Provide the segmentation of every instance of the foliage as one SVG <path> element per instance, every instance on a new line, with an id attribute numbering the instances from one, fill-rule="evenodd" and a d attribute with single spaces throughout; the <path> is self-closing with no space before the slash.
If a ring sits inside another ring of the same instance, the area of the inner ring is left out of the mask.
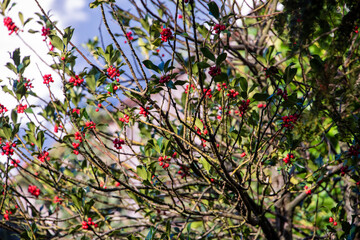
<path id="1" fill-rule="evenodd" d="M 39 30 L 28 29 L 26 24 L 34 19 L 18 14 L 22 26 L 17 26 L 10 0 L 3 0 L 1 6 L 4 23 L 12 38 L 21 36 L 23 31 L 44 36 L 53 60 L 49 65 L 54 71 L 44 73 L 44 83 L 50 92 L 47 99 L 40 98 L 26 71 L 32 65 L 28 56 L 22 56 L 19 48 L 12 51 L 6 67 L 13 72 L 8 84 L 2 83 L 2 94 L 7 94 L 18 102 L 17 108 L 8 110 L 5 103 L 0 104 L 0 127 L 1 149 L 8 161 L 1 163 L 0 210 L 3 215 L 0 227 L 24 239 L 226 239 L 355 239 L 359 237 L 360 130 L 359 75 L 359 38 L 358 29 L 360 6 L 358 1 L 315 0 L 295 1 L 252 1 L 165 1 L 128 1 L 134 10 L 126 10 L 114 0 L 95 0 L 88 6 L 102 13 L 104 26 L 113 43 L 106 46 L 95 37 L 84 45 L 93 58 L 82 52 L 71 40 L 76 31 L 71 26 L 62 31 L 38 3 L 41 12 L 35 14 L 40 26 Z M 57 79 L 64 96 L 55 96 L 53 90 Z M 76 66 L 84 60 L 88 67 L 80 71 Z M 115 30 L 108 25 L 111 20 L 119 26 Z"/>

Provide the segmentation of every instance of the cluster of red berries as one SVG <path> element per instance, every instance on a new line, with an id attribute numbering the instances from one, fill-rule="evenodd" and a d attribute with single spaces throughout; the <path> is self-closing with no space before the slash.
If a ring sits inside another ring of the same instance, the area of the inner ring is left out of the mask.
<path id="1" fill-rule="evenodd" d="M 16 148 L 16 143 L 6 142 L 5 146 L 0 147 L 2 148 L 2 152 L 1 155 L 6 155 L 8 156 L 13 155 L 14 151 L 15 146 Z"/>
<path id="2" fill-rule="evenodd" d="M 120 121 L 123 122 L 128 123 L 129 121 L 129 116 L 126 114 L 124 114 L 123 118 L 119 118 Z"/>
<path id="3" fill-rule="evenodd" d="M 357 26 L 355 26 L 355 29 L 354 31 L 357 35 L 359 32 L 359 27 Z"/>
<path id="4" fill-rule="evenodd" d="M 221 91 L 223 89 L 221 88 L 227 89 L 227 87 L 226 83 L 221 83 L 223 84 L 217 83 L 217 87 L 216 85 L 218 91 Z"/>
<path id="5" fill-rule="evenodd" d="M 329 217 L 329 223 L 333 223 L 333 226 L 337 226 L 337 222 L 333 220 L 335 219 L 333 217 Z"/>
<path id="6" fill-rule="evenodd" d="M 12 160 L 11 163 L 14 167 L 18 167 L 18 165 L 20 162 L 20 160 L 18 159 L 16 160 Z"/>
<path id="7" fill-rule="evenodd" d="M 217 66 L 212 66 L 214 67 L 210 67 L 209 72 L 208 72 L 210 76 L 214 77 L 221 74 L 221 68 Z"/>
<path id="8" fill-rule="evenodd" d="M 126 35 L 129 41 L 132 41 L 134 39 L 132 35 L 132 32 L 130 31 L 131 32 L 127 32 Z M 125 42 L 126 44 L 126 41 Z"/>
<path id="9" fill-rule="evenodd" d="M 170 156 L 166 156 L 164 157 L 160 156 L 158 159 L 160 167 L 161 165 L 163 169 L 168 168 L 170 164 L 169 163 L 171 159 L 171 157 Z"/>
<path id="10" fill-rule="evenodd" d="M 44 162 L 46 160 L 50 161 L 48 160 L 50 160 L 49 153 L 46 151 L 44 151 L 38 155 L 38 159 L 42 162 Z"/>
<path id="11" fill-rule="evenodd" d="M 29 193 L 34 196 L 37 197 L 39 196 L 41 192 L 39 188 L 36 187 L 38 186 L 33 185 L 29 185 L 28 190 Z"/>
<path id="12" fill-rule="evenodd" d="M 267 105 L 265 104 L 260 103 L 256 106 L 259 108 L 266 108 Z"/>
<path id="13" fill-rule="evenodd" d="M 97 107 L 95 111 L 98 112 L 99 110 L 100 107 L 101 109 L 102 105 L 100 103 L 98 104 L 97 105 L 98 108 Z"/>
<path id="14" fill-rule="evenodd" d="M 216 34 L 219 34 L 220 32 L 225 30 L 226 29 L 225 25 L 221 24 L 216 24 L 213 30 L 214 30 Z"/>
<path id="15" fill-rule="evenodd" d="M 79 152 L 77 149 L 80 147 L 80 143 L 77 143 L 73 142 L 72 145 L 74 149 L 73 152 L 76 156 L 77 154 L 78 156 Z"/>
<path id="16" fill-rule="evenodd" d="M 190 175 L 189 170 L 189 168 L 184 166 L 180 166 L 180 169 L 177 173 L 181 175 L 181 179 L 182 179 L 187 176 Z"/>
<path id="17" fill-rule="evenodd" d="M 58 133 L 58 128 L 59 128 L 57 124 L 55 124 L 54 128 L 54 132 L 57 133 Z"/>
<path id="18" fill-rule="evenodd" d="M 349 157 L 350 156 L 358 157 L 358 156 L 360 152 L 360 146 L 359 144 L 355 144 L 357 145 L 350 146 L 348 153 Z"/>
<path id="19" fill-rule="evenodd" d="M 3 113 L 7 112 L 8 110 L 4 105 L 0 104 L 0 114 Z"/>
<path id="20" fill-rule="evenodd" d="M 70 83 L 73 83 L 74 86 L 80 86 L 84 81 L 84 79 L 79 77 L 79 75 L 75 75 L 75 77 L 71 77 L 69 80 Z"/>
<path id="21" fill-rule="evenodd" d="M 294 127 L 294 123 L 295 125 L 299 117 L 299 115 L 295 113 L 296 114 L 285 116 L 282 117 L 283 124 L 282 122 L 282 127 L 290 129 L 293 129 Z"/>
<path id="22" fill-rule="evenodd" d="M 43 76 L 43 84 L 50 84 L 50 82 L 54 82 L 54 80 L 52 78 L 51 74 L 47 74 Z"/>
<path id="23" fill-rule="evenodd" d="M 26 103 L 25 105 L 19 104 L 17 107 L 17 113 L 24 113 L 24 112 L 27 108 L 27 107 Z"/>
<path id="24" fill-rule="evenodd" d="M 203 123 L 203 131 L 202 133 L 200 128 L 199 130 L 199 128 L 195 126 L 194 128 L 197 132 L 197 134 L 202 135 L 202 134 L 206 135 L 208 134 L 208 130 L 207 130 L 205 125 L 204 124 L 202 119 L 199 120 Z M 206 147 L 206 140 L 202 138 L 200 138 L 202 142 L 202 146 L 205 147 Z"/>
<path id="25" fill-rule="evenodd" d="M 72 108 L 72 113 L 75 113 L 79 115 L 80 113 L 80 109 L 74 108 L 73 110 Z"/>
<path id="26" fill-rule="evenodd" d="M 162 83 L 160 84 L 165 83 L 170 81 L 170 76 L 168 75 L 164 75 L 163 77 L 162 75 L 159 81 L 159 83 Z"/>
<path id="27" fill-rule="evenodd" d="M 246 112 L 248 108 L 250 103 L 250 99 L 245 100 L 247 101 L 243 100 L 242 101 L 240 106 L 239 107 L 239 111 L 237 112 L 236 110 L 235 113 L 240 113 L 239 114 L 239 116 L 242 117 Z"/>
<path id="28" fill-rule="evenodd" d="M 83 221 L 82 224 L 82 228 L 85 229 L 89 229 L 89 227 L 94 226 L 96 229 L 98 226 L 98 224 L 94 223 L 92 220 L 92 218 L 88 218 L 88 221 Z"/>
<path id="29" fill-rule="evenodd" d="M 304 187 L 305 191 L 306 194 L 311 195 L 311 189 L 307 186 Z"/>
<path id="30" fill-rule="evenodd" d="M 203 89 L 203 92 L 206 96 L 207 97 L 211 99 L 212 97 L 212 93 L 211 89 Z"/>
<path id="31" fill-rule="evenodd" d="M 144 108 L 140 106 L 140 110 L 139 114 L 144 115 L 142 116 L 147 117 L 149 114 L 148 110 L 151 108 L 149 107 Z"/>
<path id="32" fill-rule="evenodd" d="M 187 94 L 189 90 L 189 85 L 190 84 L 186 85 L 185 92 Z M 190 88 L 191 86 L 190 91 L 192 89 L 194 92 L 195 88 L 194 84 L 191 84 Z"/>
<path id="33" fill-rule="evenodd" d="M 24 78 L 24 79 L 26 82 L 25 81 L 24 85 L 26 89 L 26 90 L 30 90 L 31 88 L 35 88 L 34 87 L 30 81 L 30 79 L 28 79 Z"/>
<path id="34" fill-rule="evenodd" d="M 239 92 L 234 90 L 235 89 L 230 89 L 232 90 L 228 90 L 230 91 L 225 95 L 231 98 L 236 98 L 237 95 L 239 95 Z"/>
<path id="35" fill-rule="evenodd" d="M 45 37 L 43 41 L 44 41 L 48 38 L 47 37 L 50 33 L 50 28 L 47 28 L 43 26 L 42 28 L 42 32 L 43 33 L 40 35 Z"/>
<path id="36" fill-rule="evenodd" d="M 283 92 L 283 90 L 279 88 L 277 91 L 277 95 L 282 96 L 285 101 L 289 100 L 288 99 L 287 91 L 285 89 Z"/>
<path id="37" fill-rule="evenodd" d="M 4 219 L 8 221 L 9 219 L 9 215 L 13 214 L 12 211 L 10 211 L 6 210 L 6 212 L 5 210 L 6 214 L 4 214 Z"/>
<path id="38" fill-rule="evenodd" d="M 96 128 L 96 124 L 92 121 L 89 121 L 85 123 L 85 126 L 90 129 L 95 129 Z"/>
<path id="39" fill-rule="evenodd" d="M 349 171 L 348 168 L 348 167 L 346 164 L 344 167 L 343 165 L 340 169 L 340 173 L 341 171 L 340 175 L 343 176 Z"/>
<path id="40" fill-rule="evenodd" d="M 10 35 L 14 32 L 17 33 L 19 29 L 15 24 L 10 17 L 5 17 L 4 20 L 4 24 L 6 28 L 7 26 L 8 30 L 9 31 L 10 31 L 9 35 Z"/>
<path id="41" fill-rule="evenodd" d="M 56 203 L 62 204 L 63 199 L 59 198 L 61 197 L 55 196 L 53 202 Z"/>
<path id="42" fill-rule="evenodd" d="M 120 71 L 114 67 L 112 66 L 110 66 L 107 70 L 107 74 L 108 74 L 110 78 L 119 77 L 120 75 Z"/>
<path id="43" fill-rule="evenodd" d="M 84 133 L 82 134 L 78 131 L 74 133 L 76 134 L 74 135 L 75 139 L 76 140 L 77 140 L 81 143 L 82 142 L 82 138 L 85 134 Z"/>
<path id="44" fill-rule="evenodd" d="M 291 163 L 291 159 L 294 159 L 295 158 L 293 154 L 287 154 L 285 158 L 281 159 L 287 164 Z"/>
<path id="45" fill-rule="evenodd" d="M 123 139 L 119 139 L 117 138 L 113 140 L 114 147 L 119 150 L 120 149 L 122 149 L 122 146 L 121 145 L 125 144 L 125 141 Z"/>
<path id="46" fill-rule="evenodd" d="M 164 28 L 162 27 L 161 37 L 162 42 L 167 42 L 168 40 L 172 40 L 174 37 L 170 29 L 168 28 Z"/>

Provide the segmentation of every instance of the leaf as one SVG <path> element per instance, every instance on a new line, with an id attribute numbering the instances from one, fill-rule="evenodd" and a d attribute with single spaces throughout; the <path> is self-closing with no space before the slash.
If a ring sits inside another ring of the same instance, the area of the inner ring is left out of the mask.
<path id="1" fill-rule="evenodd" d="M 218 19 L 219 17 L 219 13 L 220 15 L 219 9 L 216 3 L 212 1 L 212 3 L 211 1 L 208 5 L 210 12 L 210 14 L 214 17 Z"/>
<path id="2" fill-rule="evenodd" d="M 215 62 L 215 57 L 212 53 L 208 48 L 204 47 L 205 48 L 200 48 L 201 51 L 205 57 Z"/>
<path id="3" fill-rule="evenodd" d="M 172 80 L 168 82 L 167 81 L 166 86 L 171 89 L 176 89 L 176 88 Z"/>
<path id="4" fill-rule="evenodd" d="M 295 76 L 297 72 L 297 69 L 295 68 L 291 68 L 292 65 L 289 65 L 285 70 L 284 79 L 287 84 L 288 84 L 292 81 Z"/>
<path id="5" fill-rule="evenodd" d="M 14 124 L 17 122 L 17 110 L 15 109 L 13 109 L 11 113 L 11 118 Z"/>
<path id="6" fill-rule="evenodd" d="M 45 131 L 39 131 L 39 133 L 37 134 L 36 145 L 40 148 L 38 149 L 42 149 L 43 144 L 45 139 L 44 132 Z"/>
<path id="7" fill-rule="evenodd" d="M 248 85 L 247 81 L 244 77 L 240 77 L 239 79 L 241 88 L 243 91 L 247 92 L 248 88 Z"/>
<path id="8" fill-rule="evenodd" d="M 197 127 L 202 131 L 204 127 L 203 124 L 200 119 L 197 118 L 195 121 L 195 126 Z"/>
<path id="9" fill-rule="evenodd" d="M 148 172 L 147 171 L 145 167 L 143 166 L 137 166 L 136 171 L 138 176 L 144 180 L 148 180 L 150 181 Z"/>
<path id="10" fill-rule="evenodd" d="M 207 63 L 203 62 L 199 62 L 196 64 L 198 67 L 198 68 L 202 69 L 200 68 L 204 69 L 209 67 L 211 66 Z"/>
<path id="11" fill-rule="evenodd" d="M 64 30 L 63 40 L 65 45 L 66 47 L 67 45 L 70 41 L 72 37 L 74 30 L 74 29 L 70 27 L 68 27 L 65 29 Z"/>
<path id="12" fill-rule="evenodd" d="M 265 93 L 257 93 L 253 95 L 253 99 L 256 101 L 265 101 L 269 98 L 269 94 Z"/>
<path id="13" fill-rule="evenodd" d="M 24 18 L 22 13 L 20 12 L 18 13 L 19 17 L 19 18 L 21 22 L 23 26 L 24 24 Z"/>
<path id="14" fill-rule="evenodd" d="M 153 70 L 159 73 L 161 73 L 160 69 L 158 69 L 160 68 L 151 62 L 153 61 L 148 60 L 144 60 L 143 63 L 144 64 L 146 68 Z"/>
<path id="15" fill-rule="evenodd" d="M 51 43 L 53 46 L 61 51 L 65 50 L 64 49 L 64 44 L 63 42 L 58 36 L 54 35 L 49 35 L 49 37 L 51 41 Z"/>
<path id="16" fill-rule="evenodd" d="M 201 157 L 199 161 L 201 163 L 205 170 L 209 172 L 211 168 L 211 166 L 207 160 L 202 157 Z"/>
<path id="17" fill-rule="evenodd" d="M 13 60 L 15 65 L 18 66 L 20 63 L 20 49 L 18 48 L 14 50 L 12 55 L 11 57 Z"/>
<path id="18" fill-rule="evenodd" d="M 216 60 L 216 65 L 218 65 L 218 66 L 224 61 L 225 61 L 227 57 L 227 53 L 224 53 L 220 54 Z"/>

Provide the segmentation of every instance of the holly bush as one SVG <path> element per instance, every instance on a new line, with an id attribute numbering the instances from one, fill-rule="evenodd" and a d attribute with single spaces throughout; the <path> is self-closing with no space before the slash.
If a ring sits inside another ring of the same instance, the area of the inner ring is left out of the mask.
<path id="1" fill-rule="evenodd" d="M 29 56 L 22 56 L 19 48 L 12 50 L 6 67 L 14 73 L 2 82 L 2 93 L 18 102 L 17 108 L 8 110 L 6 101 L 0 104 L 0 127 L 1 149 L 6 161 L 1 162 L 0 209 L 2 216 L 0 226 L 5 236 L 24 239 L 334 239 L 359 239 L 359 193 L 360 177 L 359 166 L 360 136 L 359 41 L 360 2 L 352 0 L 319 0 L 219 1 L 199 0 L 135 1 L 95 0 L 89 6 L 102 14 L 102 30 L 99 37 L 85 41 L 85 51 L 72 43 L 73 28 L 60 29 L 49 13 L 35 0 L 40 10 L 31 18 L 25 19 L 22 13 L 15 13 L 9 0 L 0 3 L 5 26 L 0 31 L 9 31 L 9 38 L 19 38 L 26 33 L 44 36 L 51 62 L 41 58 L 49 67 L 40 70 L 44 79 L 33 79 L 27 70 L 34 67 Z M 45 99 L 33 85 L 33 81 L 42 81 L 48 91 Z M 34 21 L 40 24 L 38 29 L 29 29 L 27 24 Z M 113 41 L 106 47 L 104 35 Z M 54 94 L 55 88 L 61 88 L 61 94 Z"/>

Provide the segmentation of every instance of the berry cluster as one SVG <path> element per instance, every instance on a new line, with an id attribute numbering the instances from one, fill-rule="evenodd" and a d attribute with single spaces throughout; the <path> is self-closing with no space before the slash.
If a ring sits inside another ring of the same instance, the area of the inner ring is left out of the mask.
<path id="1" fill-rule="evenodd" d="M 186 95 L 189 91 L 189 85 L 186 85 L 185 91 Z M 192 89 L 194 92 L 195 88 L 194 84 L 191 84 L 190 88 L 191 86 L 190 91 Z"/>
<path id="2" fill-rule="evenodd" d="M 282 127 L 290 129 L 293 129 L 294 127 L 294 123 L 295 125 L 298 119 L 299 115 L 295 113 L 296 114 L 285 116 L 282 117 L 283 124 L 282 122 Z"/>
<path id="3" fill-rule="evenodd" d="M 4 214 L 4 219 L 8 221 L 9 219 L 9 215 L 13 214 L 12 211 L 10 211 L 6 210 L 6 212 L 5 210 L 6 214 Z"/>
<path id="4" fill-rule="evenodd" d="M 282 96 L 285 101 L 289 100 L 288 99 L 287 91 L 285 89 L 283 92 L 283 90 L 279 88 L 277 91 L 277 95 Z"/>
<path id="5" fill-rule="evenodd" d="M 24 78 L 24 79 L 26 82 L 25 81 L 24 85 L 26 89 L 26 90 L 30 90 L 31 88 L 35 88 L 34 87 L 30 81 L 30 79 L 28 79 Z"/>
<path id="6" fill-rule="evenodd" d="M 47 74 L 43 76 L 43 84 L 47 84 L 47 85 L 51 83 L 49 82 L 54 82 L 54 80 L 52 78 L 51 74 Z"/>
<path id="7" fill-rule="evenodd" d="M 348 166 L 344 165 L 346 166 L 342 166 L 340 169 L 340 173 L 341 171 L 340 175 L 343 176 L 349 171 L 348 168 Z"/>
<path id="8" fill-rule="evenodd" d="M 50 161 L 48 160 L 50 160 L 49 153 L 46 151 L 44 151 L 38 155 L 38 159 L 42 162 L 44 162 L 46 160 Z"/>
<path id="9" fill-rule="evenodd" d="M 73 152 L 76 156 L 77 154 L 78 156 L 79 152 L 77 149 L 80 147 L 80 143 L 77 143 L 73 142 L 72 145 L 74 149 Z"/>
<path id="10" fill-rule="evenodd" d="M 25 105 L 19 104 L 17 107 L 17 113 L 24 113 L 24 112 L 27 108 L 27 107 L 26 103 Z"/>
<path id="11" fill-rule="evenodd" d="M 333 226 L 337 226 L 337 222 L 333 220 L 335 219 L 333 217 L 329 217 L 329 223 L 333 223 Z"/>
<path id="12" fill-rule="evenodd" d="M 72 108 L 72 113 L 75 113 L 79 115 L 80 113 L 80 109 L 74 108 L 73 110 Z"/>
<path id="13" fill-rule="evenodd" d="M 121 145 L 125 144 L 125 141 L 123 139 L 119 139 L 117 138 L 113 140 L 114 147 L 119 150 L 120 149 L 122 149 L 122 146 Z"/>
<path id="14" fill-rule="evenodd" d="M 221 68 L 217 66 L 212 66 L 214 67 L 210 67 L 210 68 L 209 72 L 208 72 L 210 76 L 214 77 L 221 74 Z"/>
<path id="15" fill-rule="evenodd" d="M 160 84 L 165 83 L 170 81 L 170 76 L 168 75 L 164 75 L 163 77 L 162 75 L 159 81 L 159 83 L 162 83 Z"/>
<path id="16" fill-rule="evenodd" d="M 10 35 L 14 32 L 17 33 L 19 29 L 15 24 L 10 17 L 5 17 L 4 20 L 4 24 L 6 28 L 7 26 L 8 30 L 9 31 L 10 31 L 9 35 Z"/>
<path id="17" fill-rule="evenodd" d="M 0 104 L 0 114 L 3 113 L 7 112 L 8 110 L 4 105 Z"/>
<path id="18" fill-rule="evenodd" d="M 307 186 L 304 187 L 305 191 L 306 194 L 311 195 L 311 189 Z"/>
<path id="19" fill-rule="evenodd" d="M 110 78 L 119 77 L 120 75 L 120 71 L 114 67 L 112 66 L 110 66 L 107 70 L 107 74 L 108 74 Z"/>
<path id="20" fill-rule="evenodd" d="M 207 97 L 211 99 L 212 97 L 212 93 L 211 89 L 203 89 L 203 92 L 206 96 Z"/>
<path id="21" fill-rule="evenodd" d="M 16 143 L 6 142 L 5 146 L 3 146 L 1 147 L 2 151 L 1 155 L 6 155 L 8 156 L 13 155 L 14 151 L 15 146 L 16 148 Z"/>
<path id="22" fill-rule="evenodd" d="M 226 83 L 221 83 L 223 84 L 217 83 L 217 87 L 216 85 L 218 91 L 221 91 L 223 89 L 221 88 L 227 89 L 227 87 Z"/>
<path id="23" fill-rule="evenodd" d="M 355 29 L 354 31 L 357 35 L 359 32 L 359 27 L 357 26 L 355 26 Z"/>
<path id="24" fill-rule="evenodd" d="M 168 28 L 164 28 L 162 27 L 161 37 L 162 42 L 167 42 L 168 40 L 172 40 L 174 37 L 170 29 Z"/>
<path id="25" fill-rule="evenodd" d="M 171 159 L 171 157 L 170 156 L 166 156 L 164 157 L 160 156 L 158 159 L 160 167 L 161 165 L 163 169 L 168 168 L 170 164 L 169 163 Z"/>
<path id="26" fill-rule="evenodd" d="M 82 142 L 82 138 L 85 134 L 84 133 L 82 134 L 78 131 L 74 133 L 76 134 L 73 136 L 75 136 L 75 140 L 77 140 L 81 143 Z"/>
<path id="27" fill-rule="evenodd" d="M 97 106 L 98 108 L 97 107 L 95 111 L 98 112 L 99 111 L 99 107 L 100 108 L 103 106 L 99 103 Z"/>
<path id="28" fill-rule="evenodd" d="M 15 167 L 18 167 L 18 165 L 20 162 L 20 160 L 18 159 L 16 160 L 11 160 L 11 164 Z"/>
<path id="29" fill-rule="evenodd" d="M 294 155 L 292 154 L 287 154 L 285 158 L 283 158 L 283 161 L 287 164 L 291 163 L 291 159 L 294 159 Z"/>
<path id="30" fill-rule="evenodd" d="M 63 199 L 59 198 L 61 197 L 55 196 L 53 202 L 56 203 L 62 204 Z"/>
<path id="31" fill-rule="evenodd" d="M 131 32 L 127 32 L 126 35 L 129 41 L 132 41 L 134 39 L 132 35 L 132 32 L 130 31 Z M 126 44 L 126 41 L 125 42 Z"/>
<path id="32" fill-rule="evenodd" d="M 140 106 L 140 110 L 139 114 L 144 115 L 142 116 L 147 117 L 149 113 L 148 111 L 150 108 L 151 107 L 146 107 L 144 110 L 144 108 Z"/>
<path id="33" fill-rule="evenodd" d="M 358 156 L 360 152 L 360 146 L 359 144 L 355 144 L 357 145 L 350 146 L 348 153 L 349 157 L 350 156 L 358 157 Z"/>
<path id="34" fill-rule="evenodd" d="M 239 105 L 239 110 L 234 112 L 237 113 L 235 114 L 239 113 L 239 116 L 242 117 L 246 112 L 249 106 L 250 102 L 250 101 L 248 98 L 245 102 L 245 100 L 242 100 L 240 107 Z"/>
<path id="35" fill-rule="evenodd" d="M 180 166 L 180 169 L 177 173 L 181 175 L 181 179 L 182 179 L 187 176 L 190 175 L 189 170 L 189 168 L 184 166 Z"/>
<path id="36" fill-rule="evenodd" d="M 260 103 L 256 106 L 259 108 L 266 108 L 267 105 L 265 104 Z"/>
<path id="37" fill-rule="evenodd" d="M 38 186 L 33 185 L 29 185 L 28 190 L 29 193 L 34 196 L 37 197 L 39 196 L 41 192 L 39 188 L 36 187 Z"/>
<path id="38" fill-rule="evenodd" d="M 197 134 L 202 135 L 202 134 L 206 135 L 208 134 L 208 130 L 207 130 L 205 125 L 204 124 L 203 120 L 201 118 L 200 120 L 203 124 L 203 131 L 202 133 L 200 128 L 199 130 L 199 128 L 195 126 L 194 128 L 197 132 Z M 206 140 L 202 138 L 200 138 L 202 142 L 202 146 L 205 147 L 206 147 Z"/>
<path id="39" fill-rule="evenodd" d="M 214 28 L 215 33 L 218 34 L 222 31 L 224 31 L 226 29 L 225 25 L 221 24 L 216 24 Z"/>
<path id="40" fill-rule="evenodd" d="M 229 91 L 226 95 L 231 98 L 236 98 L 237 95 L 239 95 L 239 92 L 234 90 L 235 89 L 233 89 L 229 90 Z"/>
<path id="41" fill-rule="evenodd" d="M 128 123 L 129 121 L 129 116 L 126 114 L 125 113 L 123 118 L 119 118 L 120 121 L 123 122 Z"/>
<path id="42" fill-rule="evenodd" d="M 82 228 L 84 229 L 88 229 L 92 226 L 94 226 L 96 229 L 98 226 L 98 224 L 94 223 L 92 220 L 92 218 L 88 218 L 88 221 L 83 221 L 82 224 Z"/>
<path id="43" fill-rule="evenodd" d="M 95 129 L 96 128 L 96 124 L 92 121 L 89 121 L 85 123 L 85 126 L 90 129 Z"/>
<path id="44" fill-rule="evenodd" d="M 42 32 L 43 33 L 40 35 L 45 37 L 43 41 L 44 41 L 48 38 L 47 37 L 50 33 L 50 28 L 47 28 L 43 26 L 42 28 Z"/>
<path id="45" fill-rule="evenodd" d="M 69 80 L 70 83 L 73 83 L 74 86 L 80 86 L 84 81 L 84 79 L 79 77 L 79 75 L 75 75 L 75 77 L 71 77 Z"/>

